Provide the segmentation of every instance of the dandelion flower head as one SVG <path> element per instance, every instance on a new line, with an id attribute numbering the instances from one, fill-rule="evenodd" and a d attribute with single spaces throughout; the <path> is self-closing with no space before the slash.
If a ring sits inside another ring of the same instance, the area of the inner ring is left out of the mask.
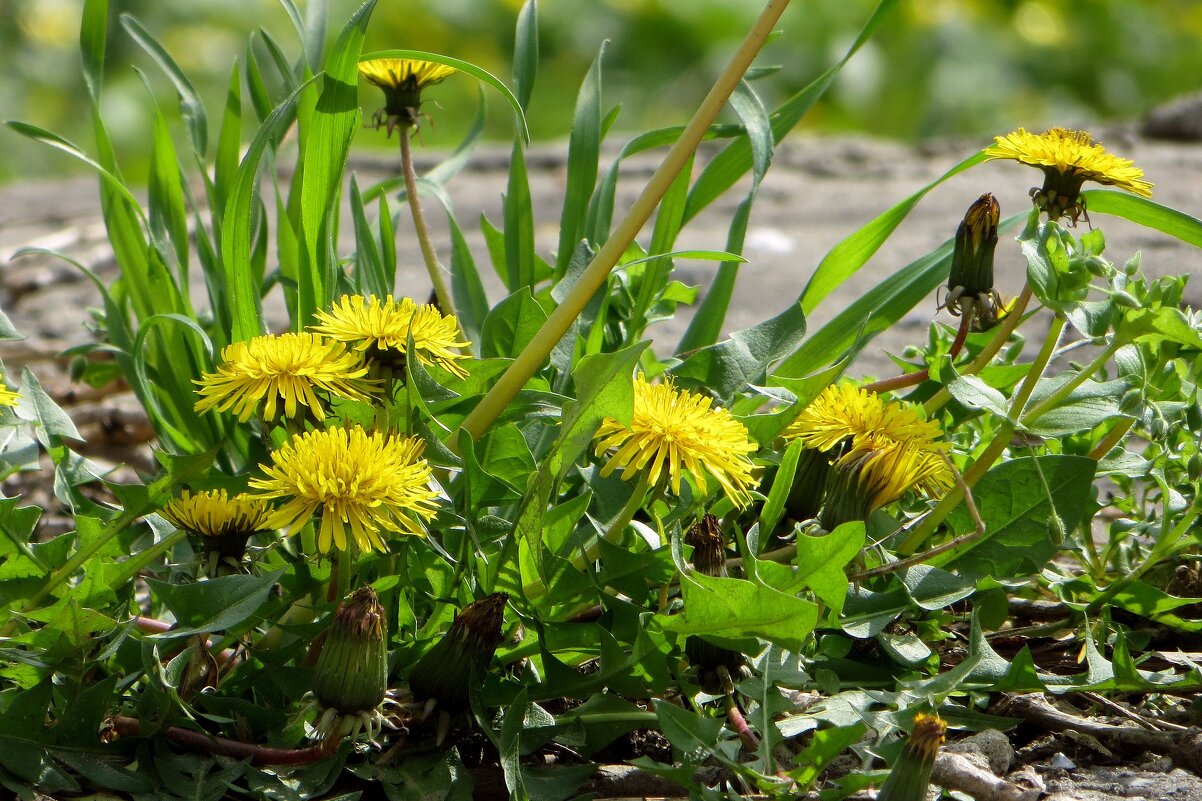
<path id="1" fill-rule="evenodd" d="M 391 58 L 379 58 L 362 61 L 358 64 L 358 71 L 366 80 L 383 89 L 394 89 L 407 87 L 419 90 L 440 82 L 456 72 L 455 68 L 435 62 L 415 59 Z"/>
<path id="2" fill-rule="evenodd" d="M 284 416 L 294 418 L 303 404 L 318 421 L 325 419 L 325 410 L 316 392 L 321 391 L 340 397 L 358 401 L 369 401 L 375 383 L 366 378 L 368 369 L 359 355 L 350 351 L 342 344 L 311 333 L 288 333 L 256 337 L 246 341 L 232 343 L 222 350 L 222 363 L 215 372 L 205 374 L 198 381 L 200 398 L 195 407 L 198 412 L 234 410 L 240 420 L 247 421 L 261 406 L 264 420 L 275 420 L 282 402 Z"/>
<path id="3" fill-rule="evenodd" d="M 364 78 L 381 89 L 385 96 L 385 107 L 373 116 L 373 122 L 376 126 L 385 125 L 389 136 L 394 128 L 406 128 L 417 125 L 420 119 L 421 93 L 423 89 L 439 82 L 456 72 L 454 68 L 438 63 L 424 60 L 393 58 L 380 58 L 361 61 L 358 66 L 359 72 Z"/>
<path id="4" fill-rule="evenodd" d="M 725 408 L 713 407 L 711 398 L 677 388 L 669 381 L 651 385 L 641 373 L 635 378 L 632 422 L 628 426 L 612 418 L 605 418 L 595 436 L 595 452 L 597 456 L 614 451 L 600 472 L 603 478 L 621 466 L 623 479 L 630 479 L 646 469 L 649 482 L 654 485 L 666 473 L 673 491 L 679 495 L 682 472 L 688 471 L 704 494 L 707 487 L 707 474 L 715 479 L 733 503 L 744 507 L 749 501 L 753 466 L 749 457 L 756 449 L 745 428 Z"/>
<path id="5" fill-rule="evenodd" d="M 294 534 L 320 511 L 316 548 L 323 553 L 335 550 L 386 551 L 385 535 L 394 532 L 424 537 L 424 522 L 435 516 L 437 493 L 430 487 L 431 469 L 421 454 L 425 443 L 417 437 L 398 437 L 354 427 L 311 431 L 292 438 L 272 453 L 272 465 L 260 465 L 265 477 L 251 479 L 249 484 L 259 498 L 283 500 L 272 520 L 273 526 Z"/>
<path id="6" fill-rule="evenodd" d="M 785 439 L 799 439 L 806 447 L 825 452 L 838 449 L 837 466 L 859 465 L 862 479 L 874 492 L 877 507 L 896 499 L 910 488 L 931 496 L 951 487 L 952 477 L 944 459 L 940 425 L 922 417 L 914 406 L 884 399 L 849 382 L 829 386 L 782 432 Z"/>
<path id="7" fill-rule="evenodd" d="M 1047 210 L 1054 220 L 1065 215 L 1075 220 L 1085 211 L 1079 193 L 1085 180 L 1114 186 L 1144 197 L 1151 197 L 1153 185 L 1145 179 L 1143 171 L 1130 160 L 1111 154 L 1087 132 L 1055 128 L 1036 135 L 1021 128 L 1009 134 L 995 137 L 995 143 L 983 151 L 991 159 L 1011 159 L 1041 169 L 1046 177 L 1043 189 L 1033 190 L 1033 196 L 1040 208 Z"/>
<path id="8" fill-rule="evenodd" d="M 390 294 L 382 301 L 374 295 L 344 295 L 330 310 L 317 312 L 318 323 L 312 330 L 363 353 L 368 360 L 392 366 L 402 363 L 407 351 L 409 338 L 413 339 L 414 353 L 423 365 L 437 365 L 458 377 L 466 377 L 468 373 L 459 362 L 469 357 L 460 350 L 471 345 L 460 338 L 459 324 L 455 316 L 442 314 L 435 306 L 428 304 L 417 305 L 409 298 L 402 298 L 398 303 Z"/>
<path id="9" fill-rule="evenodd" d="M 243 495 L 229 496 L 224 489 L 200 491 L 194 494 L 186 490 L 159 510 L 159 514 L 180 529 L 199 536 L 218 539 L 227 537 L 248 536 L 257 532 L 270 530 L 271 506 L 261 499 Z"/>

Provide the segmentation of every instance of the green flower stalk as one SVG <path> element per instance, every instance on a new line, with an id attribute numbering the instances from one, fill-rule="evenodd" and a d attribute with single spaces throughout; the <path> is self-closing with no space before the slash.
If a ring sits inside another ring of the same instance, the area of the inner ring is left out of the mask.
<path id="1" fill-rule="evenodd" d="M 469 706 L 470 687 L 483 676 L 503 638 L 502 628 L 504 608 L 509 596 L 505 593 L 495 593 L 472 603 L 463 608 L 444 637 L 418 661 L 409 678 L 410 689 L 415 699 L 433 701 L 445 711 L 454 712 L 465 711 Z"/>
<path id="2" fill-rule="evenodd" d="M 329 629 L 314 671 L 312 696 L 323 711 L 315 727 L 318 737 L 327 741 L 335 741 L 347 736 L 354 736 L 362 727 L 368 731 L 370 740 L 383 720 L 378 706 L 385 700 L 388 688 L 387 645 L 385 614 L 372 587 L 364 587 L 357 590 L 339 606 Z"/>
<path id="3" fill-rule="evenodd" d="M 733 693 L 735 677 L 741 677 L 747 670 L 744 655 L 739 652 L 720 647 L 698 636 L 689 636 L 685 643 L 685 653 L 690 665 L 697 669 L 699 682 L 705 692 L 716 695 Z M 716 577 L 727 577 L 725 548 L 718 519 L 712 515 L 707 514 L 686 533 L 685 543 L 693 547 L 693 564 L 696 571 L 704 575 Z"/>
<path id="4" fill-rule="evenodd" d="M 915 716 L 912 732 L 903 749 L 901 756 L 892 769 L 877 797 L 877 801 L 922 801 L 926 798 L 932 769 L 940 747 L 943 743 L 947 724 L 935 714 L 919 713 Z"/>

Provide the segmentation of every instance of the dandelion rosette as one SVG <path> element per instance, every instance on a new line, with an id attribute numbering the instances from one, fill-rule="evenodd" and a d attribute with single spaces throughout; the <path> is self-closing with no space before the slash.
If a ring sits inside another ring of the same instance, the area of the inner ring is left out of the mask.
<path id="1" fill-rule="evenodd" d="M 462 379 L 469 374 L 459 362 L 469 357 L 460 351 L 471 343 L 460 339 L 460 326 L 455 316 L 443 314 L 432 304 L 417 305 L 409 298 L 402 298 L 398 303 L 390 294 L 382 301 L 374 295 L 344 295 L 330 310 L 317 312 L 318 324 L 312 326 L 312 330 L 362 353 L 367 361 L 392 370 L 402 369 L 411 336 L 414 354 L 423 365 L 436 365 Z"/>
<path id="2" fill-rule="evenodd" d="M 279 412 L 281 399 L 285 418 L 295 418 L 300 406 L 305 406 L 317 420 L 325 419 L 325 410 L 318 396 L 317 391 L 356 401 L 370 401 L 376 383 L 366 377 L 368 369 L 359 355 L 350 351 L 341 343 L 310 333 L 287 333 L 279 335 L 266 335 L 231 344 L 222 350 L 222 363 L 215 372 L 204 374 L 197 382 L 201 399 L 194 405 L 197 412 L 234 410 L 240 420 L 246 422 L 262 407 L 263 419 L 273 421 Z"/>
<path id="3" fill-rule="evenodd" d="M 389 135 L 395 127 L 409 127 L 417 124 L 419 120 L 422 90 L 443 80 L 457 71 L 452 67 L 424 60 L 396 58 L 378 58 L 360 62 L 358 66 L 359 72 L 364 78 L 381 89 L 385 96 L 385 107 L 374 115 L 373 121 L 376 126 L 385 125 Z"/>
<path id="4" fill-rule="evenodd" d="M 1144 172 L 1131 161 L 1110 153 L 1087 132 L 1055 128 L 1036 135 L 1021 128 L 1009 134 L 995 137 L 995 143 L 983 151 L 991 159 L 1010 159 L 1041 169 L 1045 177 L 1044 186 L 1031 192 L 1037 206 L 1048 213 L 1052 220 L 1068 217 L 1075 223 L 1086 211 L 1080 193 L 1085 180 L 1114 186 L 1144 197 L 1151 197 L 1153 184 L 1144 179 Z"/>
<path id="5" fill-rule="evenodd" d="M 356 427 L 312 431 L 293 437 L 272 453 L 272 465 L 260 465 L 265 477 L 248 482 L 259 498 L 284 500 L 272 519 L 272 525 L 294 535 L 320 510 L 317 547 L 322 554 L 334 550 L 387 551 L 384 534 L 391 532 L 425 536 L 424 523 L 435 515 L 437 493 L 430 487 L 431 469 L 421 454 L 425 443 L 417 437 L 397 437 Z"/>
<path id="6" fill-rule="evenodd" d="M 710 398 L 677 388 L 669 381 L 651 385 L 641 373 L 635 378 L 632 422 L 626 425 L 613 418 L 604 419 L 595 436 L 595 454 L 599 456 L 612 450 L 613 454 L 602 468 L 600 475 L 605 477 L 622 467 L 622 478 L 629 480 L 645 470 L 650 484 L 657 484 L 666 471 L 673 492 L 679 494 L 682 473 L 687 470 L 704 494 L 707 489 L 707 474 L 715 479 L 732 502 L 741 508 L 749 502 L 753 465 L 749 457 L 757 448 L 749 439 L 746 428 L 725 409 L 713 406 Z"/>

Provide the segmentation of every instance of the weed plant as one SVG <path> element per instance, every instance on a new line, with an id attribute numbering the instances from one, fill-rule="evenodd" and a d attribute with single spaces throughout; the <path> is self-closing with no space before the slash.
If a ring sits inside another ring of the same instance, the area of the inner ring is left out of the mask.
<path id="1" fill-rule="evenodd" d="M 1155 203 L 1139 168 L 1076 131 L 1012 132 L 850 234 L 820 261 L 802 295 L 779 315 L 723 337 L 746 229 L 777 146 L 896 5 L 882 0 L 845 57 L 772 111 L 755 94 L 753 60 L 787 3 L 772 0 L 688 123 L 642 133 L 603 159 L 601 146 L 618 111 L 601 104 L 601 55 L 583 80 L 574 112 L 556 249 L 538 251 L 525 158 L 525 109 L 537 100 L 538 8 L 528 0 L 518 20 L 510 85 L 461 59 L 415 50 L 361 53 L 375 0 L 348 20 L 317 72 L 264 33 L 231 72 L 226 103 L 214 121 L 169 53 L 130 15 L 120 24 L 174 83 L 185 126 L 182 152 L 160 112 L 149 135 L 152 171 L 145 204 L 122 178 L 100 113 L 109 15 L 106 0 L 87 0 L 80 40 L 95 142 L 89 151 L 23 122 L 9 125 L 94 167 L 120 279 L 104 285 L 96 342 L 78 352 L 85 378 L 102 380 L 110 356 L 154 425 L 159 472 L 134 485 L 106 481 L 73 449 L 79 434 L 29 371 L 1 394 L 4 473 L 35 468 L 39 450 L 52 459 L 54 495 L 75 521 L 71 532 L 43 537 L 37 508 L 1 499 L 0 783 L 16 795 L 105 792 L 133 798 L 350 798 L 370 781 L 391 798 L 471 796 L 474 766 L 495 764 L 513 798 L 567 799 L 637 731 L 664 744 L 629 761 L 709 799 L 733 790 L 791 797 L 813 786 L 832 759 L 850 747 L 867 768 L 826 785 L 837 796 L 883 781 L 876 755 L 903 766 L 887 787 L 888 798 L 920 797 L 944 731 L 1012 726 L 989 709 L 996 691 L 1139 693 L 1153 701 L 1200 689 L 1202 673 L 1162 657 L 1164 637 L 1198 633 L 1201 315 L 1182 306 L 1185 277 L 1146 279 L 1137 253 L 1117 268 L 1106 255 L 1102 224 L 1114 215 L 1202 247 L 1202 221 Z M 410 149 L 445 79 L 475 79 L 513 115 L 515 133 L 502 220 L 480 222 L 505 298 L 488 299 L 477 260 L 449 206 L 450 242 L 431 236 L 424 215 L 470 156 L 479 127 L 440 166 L 417 176 Z M 989 193 L 948 224 L 949 241 L 846 305 L 827 326 L 808 332 L 805 318 L 867 262 L 933 185 L 991 158 L 1013 160 L 1015 182 L 1042 174 L 1030 207 L 1004 216 Z M 940 286 L 944 309 L 890 378 L 869 382 L 845 375 L 860 351 Z M 345 170 L 360 137 L 395 137 L 399 177 L 363 188 Z M 689 249 L 685 224 L 730 192 L 738 194 L 724 252 Z M 412 215 L 430 285 L 396 287 L 396 214 Z M 662 150 L 663 162 L 629 210 L 614 202 L 624 160 Z M 1009 302 L 993 288 L 995 248 L 1019 247 L 1028 265 L 1026 286 Z M 650 340 L 647 327 L 692 303 L 697 310 L 679 344 Z M 672 278 L 680 259 L 720 262 L 704 293 Z M 288 327 L 268 332 L 262 300 L 281 295 Z M 379 111 L 358 108 L 359 75 L 381 89 Z M 284 0 L 302 44 L 321 39 Z M 354 241 L 339 241 L 339 215 L 352 216 Z M 1024 612 L 1038 599 L 1046 618 L 1030 626 Z M 738 123 L 714 123 L 728 104 Z M 114 502 L 83 492 L 99 483 Z M 901 752 L 897 732 L 918 731 Z"/>

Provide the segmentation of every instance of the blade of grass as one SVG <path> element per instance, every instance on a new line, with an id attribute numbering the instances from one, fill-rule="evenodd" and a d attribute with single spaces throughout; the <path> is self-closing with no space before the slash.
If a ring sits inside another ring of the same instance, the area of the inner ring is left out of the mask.
<path id="1" fill-rule="evenodd" d="M 1117 216 L 1161 232 L 1198 247 L 1202 247 L 1202 221 L 1183 212 L 1162 205 L 1140 196 L 1114 190 L 1103 190 L 1093 189 L 1081 193 L 1089 212 Z"/>
<path id="2" fill-rule="evenodd" d="M 351 193 L 351 208 L 355 234 L 356 249 L 352 279 L 358 293 L 366 295 L 373 294 L 381 299 L 391 292 L 391 277 L 385 274 L 382 258 L 376 241 L 375 234 L 368 222 L 363 203 L 356 179 L 352 176 L 350 185 Z"/>
<path id="3" fill-rule="evenodd" d="M 731 97 L 730 103 L 743 124 L 752 156 L 752 186 L 737 208 L 728 229 L 726 251 L 742 254 L 751 212 L 762 180 L 770 165 L 774 147 L 773 136 L 768 114 L 761 100 L 744 79 Z M 685 353 L 714 344 L 720 337 L 739 271 L 739 262 L 728 261 L 721 264 L 713 281 L 676 349 L 676 353 Z"/>
<path id="4" fill-rule="evenodd" d="M 535 279 L 534 227 L 533 208 L 525 162 L 525 158 L 520 139 L 515 138 L 511 157 L 507 190 L 503 198 L 504 232 L 506 275 L 506 283 L 511 293 L 523 287 L 533 287 Z"/>
<path id="5" fill-rule="evenodd" d="M 525 110 L 528 106 L 533 90 L 537 73 L 539 57 L 538 20 L 538 7 L 537 0 L 527 0 L 519 12 L 516 25 L 515 36 L 514 64 L 513 66 L 515 95 L 521 108 Z"/>
<path id="6" fill-rule="evenodd" d="M 579 89 L 568 146 L 567 174 L 561 218 L 554 277 L 558 279 L 564 275 L 584 227 L 588 203 L 596 185 L 600 153 L 602 116 L 601 111 L 602 67 L 608 42 L 603 42 Z"/>
<path id="7" fill-rule="evenodd" d="M 864 265 L 926 194 L 940 184 L 963 171 L 984 161 L 986 157 L 980 151 L 966 158 L 935 180 L 880 215 L 848 236 L 832 248 L 824 258 L 802 292 L 801 301 L 807 314 L 812 312 L 827 295 Z M 956 224 L 949 222 L 949 229 L 954 230 Z"/>
<path id="8" fill-rule="evenodd" d="M 280 138 L 296 117 L 298 101 L 302 92 L 317 79 L 313 78 L 303 84 L 272 112 L 256 134 L 241 162 L 231 190 L 223 223 L 222 260 L 227 272 L 226 281 L 232 301 L 232 341 L 244 341 L 262 333 L 262 319 L 260 301 L 260 288 L 252 270 L 251 247 L 252 210 L 257 200 L 255 186 L 260 160 L 270 144 Z"/>
<path id="9" fill-rule="evenodd" d="M 171 254 L 176 270 L 176 279 L 186 313 L 194 317 L 189 300 L 189 239 L 186 208 L 181 173 L 175 147 L 163 115 L 156 105 L 152 131 L 151 167 L 148 191 L 150 229 L 155 240 L 173 245 Z"/>
<path id="10" fill-rule="evenodd" d="M 881 0 L 842 59 L 833 65 L 807 86 L 784 102 L 771 116 L 773 138 L 778 143 L 794 127 L 825 92 L 848 61 L 875 33 L 897 4 L 897 0 Z M 753 156 L 749 140 L 739 139 L 730 144 L 709 162 L 694 186 L 685 215 L 686 222 L 723 194 L 753 166 Z"/>
<path id="11" fill-rule="evenodd" d="M 210 204 L 213 210 L 213 220 L 218 223 L 224 213 L 232 182 L 238 167 L 242 121 L 241 84 L 239 66 L 236 61 L 232 68 L 226 95 L 223 114 L 214 161 L 214 175 L 212 191 L 210 195 Z M 219 247 L 220 237 L 218 229 L 215 233 Z M 248 83 L 254 85 L 248 72 Z"/>
<path id="12" fill-rule="evenodd" d="M 327 304 L 334 271 L 334 241 L 337 235 L 337 209 L 351 140 L 360 123 L 361 112 L 358 105 L 357 66 L 364 37 L 376 0 L 368 0 L 355 13 L 344 28 L 331 52 L 321 79 L 321 90 L 300 157 L 304 166 L 304 180 L 301 190 L 301 262 L 298 277 L 298 305 L 293 324 L 306 325 L 313 312 Z"/>
<path id="13" fill-rule="evenodd" d="M 132 14 L 124 13 L 120 17 L 121 24 L 132 38 L 152 57 L 175 87 L 179 98 L 181 115 L 185 123 L 193 150 L 199 160 L 203 163 L 205 159 L 208 133 L 206 112 L 202 100 L 186 75 L 170 55 L 147 29 Z"/>

